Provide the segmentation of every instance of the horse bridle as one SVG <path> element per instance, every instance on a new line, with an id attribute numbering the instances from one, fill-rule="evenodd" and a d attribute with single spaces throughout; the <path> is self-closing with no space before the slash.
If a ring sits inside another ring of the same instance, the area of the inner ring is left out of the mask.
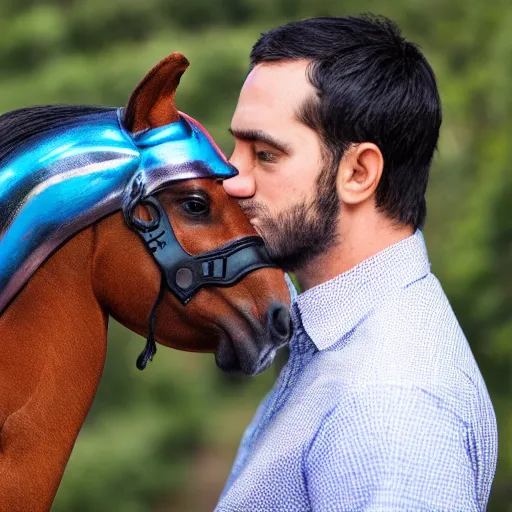
<path id="1" fill-rule="evenodd" d="M 149 322 L 149 333 L 145 349 L 137 360 L 137 368 L 143 370 L 156 352 L 156 344 L 154 338 L 154 319 L 156 308 L 163 295 L 165 284 L 182 304 L 186 305 L 203 286 L 232 286 L 253 270 L 268 267 L 277 267 L 270 259 L 262 238 L 258 236 L 246 236 L 232 241 L 216 249 L 196 255 L 189 255 L 178 241 L 167 215 L 162 206 L 154 195 L 145 196 L 141 179 L 134 179 L 132 192 L 123 209 L 126 222 L 139 235 L 159 266 L 162 276 L 159 294 L 152 309 Z M 150 209 L 151 220 L 145 221 L 136 216 L 135 211 L 138 204 Z"/>

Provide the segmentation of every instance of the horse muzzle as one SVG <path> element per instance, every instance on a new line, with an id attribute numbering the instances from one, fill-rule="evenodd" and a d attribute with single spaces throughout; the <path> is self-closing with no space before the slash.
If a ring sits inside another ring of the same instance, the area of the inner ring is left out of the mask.
<path id="1" fill-rule="evenodd" d="M 279 348 L 283 347 L 290 340 L 293 333 L 293 326 L 288 307 L 275 301 L 267 311 L 265 321 L 260 323 L 246 316 L 246 322 L 249 326 L 249 331 L 238 325 L 223 325 L 224 334 L 221 338 L 215 355 L 217 366 L 222 370 L 228 372 L 240 372 L 246 375 L 253 376 L 259 374 L 271 365 Z"/>

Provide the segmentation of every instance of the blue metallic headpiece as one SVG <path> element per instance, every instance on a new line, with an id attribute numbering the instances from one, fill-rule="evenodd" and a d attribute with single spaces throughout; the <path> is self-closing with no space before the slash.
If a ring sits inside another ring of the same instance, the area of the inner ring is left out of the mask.
<path id="1" fill-rule="evenodd" d="M 0 163 L 0 263 L 0 314 L 47 257 L 74 234 L 114 211 L 123 209 L 135 185 L 148 196 L 170 183 L 179 180 L 198 178 L 230 178 L 238 172 L 229 164 L 207 132 L 198 122 L 181 112 L 178 122 L 132 134 L 125 129 L 122 124 L 123 108 L 80 117 L 70 124 L 29 140 Z"/>

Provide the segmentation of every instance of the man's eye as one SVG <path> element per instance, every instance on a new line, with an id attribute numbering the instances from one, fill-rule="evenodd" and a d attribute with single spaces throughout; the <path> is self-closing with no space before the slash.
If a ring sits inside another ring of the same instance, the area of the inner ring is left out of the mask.
<path id="1" fill-rule="evenodd" d="M 255 153 L 258 160 L 264 162 L 271 163 L 276 161 L 276 156 L 275 154 L 268 151 L 259 151 Z"/>
<path id="2" fill-rule="evenodd" d="M 209 205 L 205 201 L 198 199 L 190 199 L 183 202 L 182 206 L 186 213 L 190 215 L 197 216 L 201 216 L 205 215 L 209 213 Z"/>

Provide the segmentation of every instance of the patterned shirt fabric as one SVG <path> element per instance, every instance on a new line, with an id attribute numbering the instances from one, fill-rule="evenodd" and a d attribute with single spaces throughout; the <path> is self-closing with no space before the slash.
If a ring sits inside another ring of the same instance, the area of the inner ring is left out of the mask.
<path id="1" fill-rule="evenodd" d="M 497 427 L 493 407 L 484 382 L 469 346 L 437 278 L 432 274 L 422 232 L 417 233 L 389 247 L 342 274 L 295 297 L 291 308 L 296 333 L 290 343 L 290 356 L 271 392 L 260 405 L 252 422 L 245 432 L 230 476 L 216 508 L 216 512 L 297 512 L 306 511 L 333 512 L 444 511 L 485 511 L 497 460 Z"/>

